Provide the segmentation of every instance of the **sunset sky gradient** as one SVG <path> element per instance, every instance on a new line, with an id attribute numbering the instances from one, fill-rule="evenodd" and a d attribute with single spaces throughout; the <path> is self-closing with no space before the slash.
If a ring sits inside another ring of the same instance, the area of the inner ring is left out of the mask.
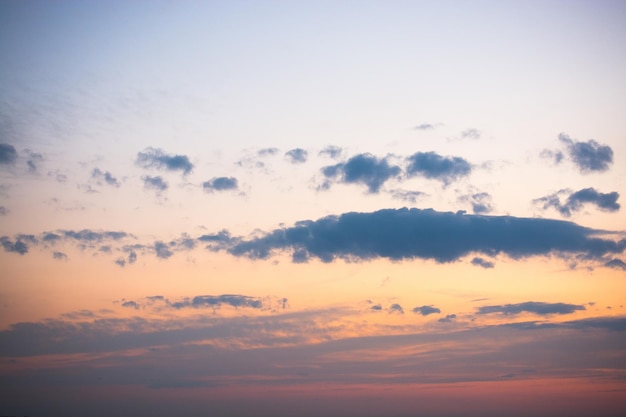
<path id="1" fill-rule="evenodd" d="M 626 404 L 626 217 L 622 206 L 626 183 L 626 3 L 618 1 L 6 1 L 0 2 L 0 415 L 56 416 L 169 415 L 214 416 L 623 416 Z"/>

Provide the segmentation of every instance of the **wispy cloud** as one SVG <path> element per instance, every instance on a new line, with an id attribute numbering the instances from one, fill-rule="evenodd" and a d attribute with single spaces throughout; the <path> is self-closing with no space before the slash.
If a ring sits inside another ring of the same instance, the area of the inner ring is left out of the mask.
<path id="1" fill-rule="evenodd" d="M 194 167 L 186 155 L 174 155 L 166 154 L 163 150 L 149 147 L 137 154 L 136 163 L 139 166 L 143 168 L 150 168 L 163 169 L 171 171 L 182 171 L 183 175 L 190 173 Z"/>
<path id="2" fill-rule="evenodd" d="M 308 157 L 308 152 L 304 149 L 300 148 L 296 148 L 290 150 L 285 153 L 285 157 L 293 164 L 305 163 L 307 161 Z"/>
<path id="3" fill-rule="evenodd" d="M 554 208 L 564 217 L 570 217 L 573 213 L 581 210 L 585 204 L 595 205 L 599 210 L 610 212 L 615 212 L 620 209 L 620 205 L 617 201 L 620 194 L 616 192 L 604 193 L 598 191 L 594 188 L 586 188 L 573 192 L 570 190 L 565 189 L 549 195 L 533 200 L 535 204 L 541 205 L 543 209 Z M 561 196 L 566 196 L 565 202 L 561 203 Z"/>

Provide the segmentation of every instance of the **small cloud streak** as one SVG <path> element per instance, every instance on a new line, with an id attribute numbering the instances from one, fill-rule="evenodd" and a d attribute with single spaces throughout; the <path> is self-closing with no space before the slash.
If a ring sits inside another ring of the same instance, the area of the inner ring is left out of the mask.
<path id="1" fill-rule="evenodd" d="M 413 308 L 413 313 L 421 314 L 423 316 L 427 316 L 431 314 L 440 314 L 441 310 L 438 308 L 432 306 L 424 305 L 425 306 L 417 307 Z"/>
<path id="2" fill-rule="evenodd" d="M 516 315 L 524 312 L 533 313 L 539 315 L 550 315 L 557 314 L 562 315 L 567 314 L 571 314 L 577 311 L 587 310 L 584 305 L 578 305 L 562 303 L 530 302 L 524 302 L 524 303 L 500 305 L 482 306 L 477 309 L 477 314 L 492 314 L 497 313 L 505 315 Z"/>
<path id="3" fill-rule="evenodd" d="M 210 180 L 203 183 L 203 190 L 207 192 L 219 191 L 236 190 L 238 189 L 238 180 L 233 177 L 215 177 Z"/>

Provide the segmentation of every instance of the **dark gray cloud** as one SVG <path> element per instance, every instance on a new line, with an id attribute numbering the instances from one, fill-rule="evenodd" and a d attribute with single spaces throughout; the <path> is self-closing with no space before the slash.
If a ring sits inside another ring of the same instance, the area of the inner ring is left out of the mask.
<path id="1" fill-rule="evenodd" d="M 127 308 L 132 308 L 138 310 L 140 307 L 140 305 L 134 301 L 125 301 L 121 303 L 121 306 Z"/>
<path id="2" fill-rule="evenodd" d="M 120 258 L 115 259 L 114 263 L 123 268 L 126 264 L 126 260 L 124 258 L 120 257 Z"/>
<path id="3" fill-rule="evenodd" d="M 0 237 L 0 242 L 6 252 L 10 252 L 17 253 L 23 255 L 27 253 L 29 248 L 27 244 L 23 241 L 19 239 L 15 241 L 11 241 L 7 236 Z"/>
<path id="4" fill-rule="evenodd" d="M 382 311 L 382 306 L 379 304 L 377 304 L 372 306 L 371 305 L 370 310 L 377 311 Z"/>
<path id="5" fill-rule="evenodd" d="M 559 140 L 566 145 L 569 158 L 578 166 L 580 173 L 601 172 L 608 170 L 613 161 L 613 151 L 609 146 L 600 144 L 596 141 L 592 139 L 586 142 L 581 142 L 573 140 L 564 132 L 559 135 Z"/>
<path id="6" fill-rule="evenodd" d="M 143 168 L 150 168 L 163 169 L 171 171 L 182 171 L 184 175 L 190 173 L 194 167 L 187 156 L 183 155 L 172 155 L 166 154 L 163 150 L 150 147 L 143 150 L 145 151 L 137 153 L 136 164 Z"/>
<path id="7" fill-rule="evenodd" d="M 489 193 L 485 192 L 480 192 L 476 193 L 459 196 L 458 200 L 459 202 L 471 204 L 473 213 L 478 214 L 484 214 L 489 213 L 493 210 L 492 197 Z"/>
<path id="8" fill-rule="evenodd" d="M 15 162 L 18 156 L 15 147 L 9 144 L 5 143 L 0 143 L 0 164 L 11 164 Z"/>
<path id="9" fill-rule="evenodd" d="M 409 176 L 420 176 L 441 181 L 445 186 L 455 180 L 470 174 L 472 169 L 471 164 L 461 157 L 445 157 L 433 152 L 418 152 L 407 158 L 408 164 L 406 171 Z"/>
<path id="10" fill-rule="evenodd" d="M 533 200 L 535 204 L 541 205 L 544 210 L 550 208 L 556 209 L 559 213 L 565 217 L 570 217 L 573 212 L 580 211 L 586 203 L 594 205 L 599 209 L 603 211 L 614 212 L 620 210 L 620 205 L 617 201 L 620 194 L 616 192 L 604 193 L 598 191 L 594 188 L 586 188 L 573 192 L 570 190 L 561 190 L 555 193 Z M 564 203 L 561 202 L 561 196 L 567 196 Z"/>
<path id="11" fill-rule="evenodd" d="M 143 176 L 142 179 L 144 182 L 144 187 L 150 189 L 156 190 L 159 193 L 168 189 L 168 183 L 160 176 Z"/>
<path id="12" fill-rule="evenodd" d="M 210 192 L 215 191 L 236 190 L 238 187 L 238 180 L 233 177 L 215 177 L 210 180 L 203 183 L 203 187 L 204 191 Z"/>
<path id="13" fill-rule="evenodd" d="M 53 254 L 53 258 L 59 260 L 67 260 L 68 258 L 68 257 L 65 253 L 57 251 L 54 251 Z"/>
<path id="14" fill-rule="evenodd" d="M 625 270 L 626 272 L 626 262 L 625 262 L 620 259 L 615 258 L 608 261 L 604 264 L 607 267 Z"/>
<path id="15" fill-rule="evenodd" d="M 523 312 L 527 312 L 540 315 L 565 314 L 569 314 L 586 309 L 584 305 L 578 305 L 562 303 L 530 302 L 523 302 L 523 303 L 500 305 L 481 306 L 477 310 L 477 314 L 489 314 L 498 313 L 506 315 L 510 315 L 519 314 Z"/>
<path id="16" fill-rule="evenodd" d="M 296 164 L 297 163 L 302 163 L 306 162 L 308 157 L 308 152 L 304 149 L 300 148 L 296 148 L 290 150 L 285 153 L 285 157 L 292 163 Z"/>
<path id="17" fill-rule="evenodd" d="M 435 125 L 428 123 L 423 123 L 414 127 L 417 130 L 431 130 L 435 128 Z"/>
<path id="18" fill-rule="evenodd" d="M 486 260 L 480 257 L 474 257 L 471 262 L 472 265 L 479 266 L 486 269 L 494 268 L 494 263 Z"/>
<path id="19" fill-rule="evenodd" d="M 239 308 L 240 307 L 259 309 L 263 307 L 263 303 L 260 298 L 247 296 L 226 294 L 218 296 L 206 295 L 193 297 L 192 299 L 186 299 L 182 301 L 171 303 L 171 307 L 177 309 L 186 308 L 219 307 L 222 305 L 228 305 Z"/>
<path id="20" fill-rule="evenodd" d="M 400 166 L 390 165 L 386 158 L 378 158 L 370 154 L 359 154 L 342 163 L 322 168 L 323 175 L 329 180 L 351 184 L 363 184 L 367 186 L 369 193 L 378 193 L 381 187 L 387 180 L 400 174 L 401 170 Z M 329 186 L 328 182 L 325 186 Z"/>
<path id="21" fill-rule="evenodd" d="M 173 252 L 170 250 L 170 246 L 167 244 L 161 241 L 156 241 L 153 246 L 156 256 L 161 259 L 166 259 L 172 256 Z"/>
<path id="22" fill-rule="evenodd" d="M 3 216 L 8 214 L 9 212 L 9 210 L 4 206 L 0 206 L 0 216 Z"/>
<path id="23" fill-rule="evenodd" d="M 91 178 L 95 180 L 100 184 L 103 180 L 107 184 L 115 187 L 119 187 L 120 183 L 116 177 L 115 177 L 108 171 L 103 172 L 98 168 L 94 168 L 91 174 Z"/>
<path id="24" fill-rule="evenodd" d="M 402 306 L 396 302 L 389 307 L 388 312 L 391 314 L 404 314 L 404 310 Z"/>
<path id="25" fill-rule="evenodd" d="M 502 253 L 515 259 L 533 256 L 578 256 L 584 259 L 599 259 L 605 255 L 622 253 L 626 248 L 626 239 L 616 241 L 595 237 L 600 231 L 583 227 L 571 222 L 548 219 L 505 216 L 470 215 L 462 213 L 440 212 L 430 209 L 386 209 L 368 213 L 351 212 L 336 216 L 328 216 L 315 221 L 308 220 L 297 222 L 294 227 L 277 229 L 266 234 L 248 239 L 232 238 L 222 235 L 224 239 L 216 249 L 225 249 L 235 256 L 243 256 L 253 259 L 264 259 L 270 257 L 274 252 L 287 250 L 303 252 L 309 257 L 329 262 L 338 258 L 348 260 L 367 260 L 381 257 L 396 260 L 419 258 L 424 259 L 433 259 L 439 262 L 452 262 L 472 253 L 493 256 Z"/>
<path id="26" fill-rule="evenodd" d="M 326 156 L 331 158 L 334 159 L 340 158 L 343 152 L 343 151 L 341 147 L 333 145 L 330 145 L 319 151 L 319 155 L 322 156 Z"/>
<path id="27" fill-rule="evenodd" d="M 448 323 L 452 322 L 456 320 L 457 316 L 456 314 L 449 314 L 445 317 L 438 320 L 438 322 L 444 323 Z"/>
<path id="28" fill-rule="evenodd" d="M 421 314 L 422 316 L 426 316 L 432 314 L 440 314 L 441 310 L 438 308 L 430 306 L 424 305 L 425 306 L 416 307 L 411 310 L 415 313 Z"/>
<path id="29" fill-rule="evenodd" d="M 477 129 L 473 128 L 469 128 L 471 129 L 467 129 L 462 132 L 461 133 L 461 137 L 464 139 L 473 139 L 475 140 L 480 138 L 481 136 L 481 132 Z"/>

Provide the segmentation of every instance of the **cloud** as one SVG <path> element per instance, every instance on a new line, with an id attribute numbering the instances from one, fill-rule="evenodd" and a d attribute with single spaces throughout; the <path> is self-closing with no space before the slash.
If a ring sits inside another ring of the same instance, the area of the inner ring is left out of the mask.
<path id="1" fill-rule="evenodd" d="M 226 295 L 215 296 L 209 295 L 196 296 L 191 299 L 186 299 L 182 301 L 171 303 L 171 307 L 176 309 L 187 308 L 215 307 L 219 307 L 223 305 L 227 305 L 238 308 L 240 307 L 245 308 L 261 309 L 263 307 L 263 303 L 260 298 L 247 296 L 226 294 Z"/>
<path id="2" fill-rule="evenodd" d="M 68 257 L 65 253 L 57 251 L 54 251 L 53 254 L 53 258 L 59 260 L 67 260 L 68 258 Z"/>
<path id="3" fill-rule="evenodd" d="M 382 306 L 379 304 L 377 304 L 372 306 L 371 305 L 370 310 L 377 311 L 382 311 Z"/>
<path id="4" fill-rule="evenodd" d="M 613 151 L 609 146 L 600 144 L 594 140 L 590 140 L 586 142 L 573 141 L 566 133 L 559 133 L 559 140 L 566 145 L 568 154 L 570 158 L 576 165 L 581 173 L 602 172 L 608 170 L 613 161 Z"/>
<path id="5" fill-rule="evenodd" d="M 192 171 L 194 167 L 187 156 L 183 155 L 167 155 L 163 150 L 150 147 L 143 150 L 145 151 L 137 153 L 136 164 L 143 168 L 150 168 L 163 169 L 171 171 L 182 171 L 184 176 Z"/>
<path id="6" fill-rule="evenodd" d="M 157 191 L 159 193 L 168 189 L 168 183 L 160 176 L 154 176 L 156 177 L 148 176 L 143 176 L 142 179 L 144 182 L 144 187 L 148 189 L 152 189 Z"/>
<path id="7" fill-rule="evenodd" d="M 580 211 L 586 203 L 594 205 L 599 209 L 603 211 L 614 212 L 620 210 L 620 205 L 617 201 L 619 197 L 619 193 L 615 192 L 605 193 L 598 192 L 595 188 L 586 188 L 574 192 L 565 189 L 549 195 L 533 200 L 533 203 L 541 205 L 543 209 L 554 208 L 564 217 L 570 217 L 573 212 Z M 561 195 L 567 195 L 565 203 L 561 203 Z"/>
<path id="8" fill-rule="evenodd" d="M 132 308 L 139 311 L 140 305 L 134 301 L 124 301 L 126 302 L 122 302 L 121 306 L 127 308 Z"/>
<path id="9" fill-rule="evenodd" d="M 290 150 L 285 153 L 285 157 L 293 164 L 306 162 L 308 157 L 308 152 L 304 149 L 300 148 L 297 148 Z"/>
<path id="10" fill-rule="evenodd" d="M 257 151 L 257 155 L 261 157 L 270 156 L 276 155 L 278 153 L 279 149 L 274 147 L 269 147 L 271 148 L 264 148 Z"/>
<path id="11" fill-rule="evenodd" d="M 438 322 L 444 323 L 448 323 L 452 322 L 456 320 L 457 316 L 456 314 L 449 314 L 445 317 L 438 320 Z"/>
<path id="12" fill-rule="evenodd" d="M 211 192 L 215 191 L 236 190 L 238 187 L 238 182 L 236 178 L 232 177 L 215 177 L 210 180 L 205 182 L 202 184 L 204 191 Z"/>
<path id="13" fill-rule="evenodd" d="M 478 130 L 474 128 L 469 128 L 471 129 L 467 129 L 462 132 L 461 133 L 461 137 L 464 139 L 471 139 L 475 140 L 480 138 L 482 133 Z"/>
<path id="14" fill-rule="evenodd" d="M 558 165 L 559 164 L 564 160 L 565 156 L 562 151 L 556 151 L 548 149 L 544 149 L 540 154 L 541 157 L 553 160 L 554 163 Z"/>
<path id="15" fill-rule="evenodd" d="M 4 206 L 0 206 L 0 216 L 3 216 L 8 214 L 9 212 L 9 210 Z"/>
<path id="16" fill-rule="evenodd" d="M 29 150 L 25 150 L 28 155 L 27 165 L 30 173 L 36 173 L 37 171 L 37 163 L 43 161 L 43 157 L 40 153 L 36 153 Z"/>
<path id="17" fill-rule="evenodd" d="M 400 174 L 401 170 L 399 166 L 389 165 L 386 158 L 378 158 L 370 154 L 359 154 L 351 158 L 346 162 L 322 168 L 322 173 L 327 179 L 350 184 L 363 184 L 367 186 L 369 193 L 378 193 L 381 186 L 389 179 Z M 329 184 L 330 183 L 326 183 L 326 188 Z"/>
<path id="18" fill-rule="evenodd" d="M 396 189 L 398 190 L 391 190 L 390 193 L 393 198 L 409 202 L 415 204 L 419 198 L 426 196 L 428 194 L 418 191 L 412 191 L 402 190 Z"/>
<path id="19" fill-rule="evenodd" d="M 103 181 L 107 184 L 115 187 L 119 187 L 120 183 L 109 171 L 103 172 L 98 168 L 94 168 L 91 174 L 91 178 L 99 182 Z"/>
<path id="20" fill-rule="evenodd" d="M 494 268 L 494 263 L 486 260 L 480 257 L 474 257 L 471 262 L 472 265 L 479 266 L 486 269 Z"/>
<path id="21" fill-rule="evenodd" d="M 616 241 L 595 237 L 600 232 L 571 222 L 548 219 L 505 216 L 470 215 L 462 213 L 440 212 L 430 209 L 403 208 L 381 210 L 369 213 L 350 212 L 337 216 L 328 216 L 315 221 L 308 220 L 298 222 L 292 227 L 278 229 L 249 239 L 226 237 L 216 249 L 224 249 L 236 256 L 243 256 L 253 259 L 266 259 L 275 252 L 288 250 L 303 252 L 309 257 L 329 262 L 338 258 L 353 261 L 385 258 L 393 260 L 412 259 L 432 259 L 438 262 L 451 262 L 473 253 L 493 256 L 502 253 L 516 259 L 533 256 L 579 256 L 584 259 L 598 259 L 609 254 L 622 253 L 626 248 L 626 239 Z"/>
<path id="22" fill-rule="evenodd" d="M 461 157 L 444 157 L 434 152 L 418 152 L 407 158 L 408 164 L 406 171 L 409 177 L 420 176 L 441 181 L 445 186 L 455 180 L 470 174 L 472 169 L 470 163 Z"/>
<path id="23" fill-rule="evenodd" d="M 17 158 L 17 153 L 14 146 L 6 143 L 0 143 L 0 164 L 10 164 L 14 163 Z"/>
<path id="24" fill-rule="evenodd" d="M 322 156 L 326 156 L 331 158 L 334 159 L 340 158 L 343 152 L 343 151 L 341 147 L 332 145 L 330 145 L 319 151 L 319 155 Z"/>
<path id="25" fill-rule="evenodd" d="M 540 315 L 565 314 L 571 314 L 576 311 L 587 310 L 583 305 L 578 305 L 562 303 L 530 302 L 522 302 L 524 303 L 500 305 L 482 306 L 477 309 L 477 314 L 489 314 L 498 313 L 506 315 L 510 315 L 519 314 L 523 312 L 527 312 Z"/>
<path id="26" fill-rule="evenodd" d="M 423 123 L 414 127 L 415 130 L 423 130 L 421 131 L 427 130 L 431 130 L 435 128 L 435 125 L 428 123 Z"/>
<path id="27" fill-rule="evenodd" d="M 0 242 L 6 252 L 10 252 L 17 253 L 24 256 L 28 251 L 28 246 L 26 243 L 19 239 L 13 242 L 6 236 L 0 237 Z"/>
<path id="28" fill-rule="evenodd" d="M 426 316 L 432 314 L 440 314 L 441 310 L 438 308 L 430 306 L 424 305 L 425 306 L 417 307 L 413 308 L 412 312 L 417 313 L 423 315 L 421 316 Z"/>
<path id="29" fill-rule="evenodd" d="M 65 230 L 59 231 L 62 235 L 62 237 L 69 239 L 91 243 L 106 240 L 120 240 L 130 236 L 126 232 L 116 231 L 95 231 L 88 229 L 84 229 L 79 231 Z M 43 235 L 43 240 L 54 241 L 59 239 L 56 234 L 48 232 Z"/>
<path id="30" fill-rule="evenodd" d="M 478 214 L 483 214 L 490 213 L 493 209 L 492 201 L 492 197 L 489 193 L 483 192 L 478 193 L 463 195 L 458 198 L 458 201 L 464 203 L 470 203 L 472 207 L 473 213 Z"/>
<path id="31" fill-rule="evenodd" d="M 607 267 L 625 270 L 626 272 L 626 263 L 619 259 L 615 258 L 608 261 L 604 264 Z"/>
<path id="32" fill-rule="evenodd" d="M 156 256 L 161 259 L 166 259 L 172 256 L 173 252 L 170 250 L 168 245 L 161 241 L 156 241 L 153 246 Z"/>
<path id="33" fill-rule="evenodd" d="M 389 314 L 404 314 L 404 310 L 402 306 L 399 304 L 395 303 L 391 305 L 388 310 Z"/>

